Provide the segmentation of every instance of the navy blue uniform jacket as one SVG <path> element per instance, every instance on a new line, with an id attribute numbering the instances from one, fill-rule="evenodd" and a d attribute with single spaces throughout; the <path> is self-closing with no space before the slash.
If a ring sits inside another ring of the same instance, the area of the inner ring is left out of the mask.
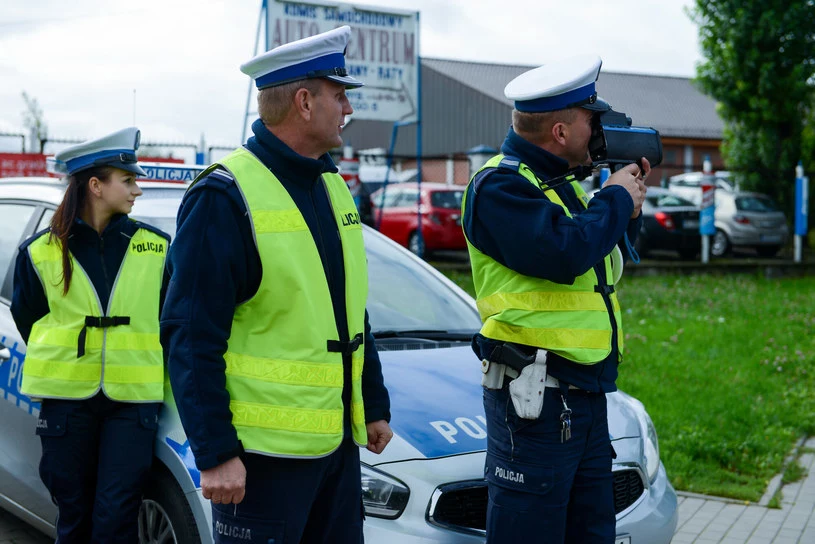
<path id="1" fill-rule="evenodd" d="M 596 193 L 586 209 L 568 183 L 554 189 L 572 214 L 570 219 L 561 207 L 547 199 L 543 192 L 519 174 L 505 169 L 489 169 L 468 187 L 463 224 L 467 238 L 479 250 L 503 265 L 525 275 L 563 284 L 572 284 L 577 277 L 594 268 L 601 283 L 605 281 L 604 259 L 627 232 L 632 245 L 640 228 L 641 218 L 630 220 L 634 207 L 632 198 L 623 187 L 609 186 Z M 547 359 L 549 375 L 586 390 L 608 392 L 616 390 L 618 352 L 616 326 L 613 326 L 612 351 L 605 359 L 593 365 L 581 365 L 549 352 Z M 502 154 L 520 159 L 543 181 L 565 174 L 569 168 L 566 161 L 525 140 L 510 129 L 501 149 Z M 473 341 L 473 349 L 479 358 L 487 358 L 498 343 L 478 334 Z M 626 257 L 627 251 L 624 244 L 620 244 Z"/>
<path id="2" fill-rule="evenodd" d="M 118 215 L 113 217 L 101 235 L 81 219 L 77 219 L 70 231 L 68 242 L 68 248 L 81 266 L 87 273 L 99 297 L 102 308 L 106 310 L 113 285 L 131 238 L 140 227 L 156 233 L 169 240 L 169 235 L 149 225 L 131 220 L 125 215 Z M 40 279 L 30 259 L 27 249 L 31 242 L 44 232 L 49 233 L 49 228 L 34 235 L 21 245 L 16 262 L 11 309 L 12 315 L 24 341 L 28 342 L 33 324 L 49 312 L 48 301 Z M 161 292 L 160 309 L 168 283 L 168 276 L 165 271 Z M 82 273 L 79 269 L 74 269 L 73 278 Z M 116 288 L 128 288 L 124 284 Z"/>
<path id="3" fill-rule="evenodd" d="M 209 469 L 234 457 L 242 451 L 232 419 L 225 382 L 225 354 L 236 306 L 254 296 L 261 282 L 261 265 L 245 204 L 238 188 L 228 171 L 218 170 L 196 183 L 183 199 L 178 217 L 176 238 L 168 256 L 171 279 L 161 323 L 162 343 L 167 354 L 170 379 L 180 414 L 199 470 Z M 318 160 L 301 156 L 289 148 L 258 120 L 251 126 L 255 135 L 249 138 L 245 147 L 274 172 L 305 218 L 319 251 L 331 295 L 340 341 L 348 341 L 345 301 L 345 277 L 339 233 L 324 185 L 319 182 L 323 172 L 338 172 L 328 153 Z M 362 384 L 366 422 L 390 419 L 389 397 L 383 381 L 380 363 L 366 313 L 365 326 L 366 337 Z M 350 393 L 350 357 L 344 357 L 345 376 L 346 434 Z"/>

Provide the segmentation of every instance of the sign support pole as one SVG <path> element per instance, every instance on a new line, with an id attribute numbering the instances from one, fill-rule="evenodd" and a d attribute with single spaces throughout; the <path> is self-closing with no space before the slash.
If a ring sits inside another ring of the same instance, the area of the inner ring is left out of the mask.
<path id="1" fill-rule="evenodd" d="M 246 107 L 244 111 L 243 127 L 239 141 L 243 143 L 246 137 L 252 92 L 253 80 L 249 78 L 248 90 L 247 92 Z M 267 12 L 267 0 L 261 0 L 261 5 L 256 34 L 256 38 L 252 56 L 257 55 L 261 32 L 261 23 L 265 20 Z M 266 26 L 265 39 L 264 41 L 266 50 L 269 50 L 269 34 L 268 23 Z"/>
<path id="2" fill-rule="evenodd" d="M 418 189 L 417 193 L 417 229 L 418 249 L 417 254 L 420 258 L 424 258 L 424 240 L 422 226 L 422 211 L 421 207 L 422 191 L 422 122 L 422 88 L 421 65 L 421 55 L 417 56 L 417 85 L 418 89 L 417 104 L 417 117 L 416 128 L 417 140 L 416 144 L 417 148 L 417 185 Z M 418 36 L 420 27 L 419 20 L 419 14 L 417 11 L 416 16 L 417 40 L 419 42 Z"/>
<path id="3" fill-rule="evenodd" d="M 712 175 L 712 165 L 709 156 L 705 156 L 703 164 L 703 172 L 704 174 L 701 188 L 702 194 L 702 203 L 700 213 L 700 233 L 702 237 L 701 244 L 701 262 L 706 265 L 709 261 L 710 253 L 710 237 L 716 234 L 715 221 L 715 181 Z"/>

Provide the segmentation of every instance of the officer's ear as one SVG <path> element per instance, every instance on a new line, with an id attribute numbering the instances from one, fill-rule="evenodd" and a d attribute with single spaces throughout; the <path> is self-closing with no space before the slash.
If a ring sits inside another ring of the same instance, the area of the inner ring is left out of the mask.
<path id="1" fill-rule="evenodd" d="M 92 176 L 88 181 L 88 191 L 92 194 L 98 197 L 101 196 L 101 188 L 102 182 L 97 176 Z"/>
<path id="2" fill-rule="evenodd" d="M 293 100 L 293 106 L 298 114 L 306 121 L 310 120 L 313 110 L 313 96 L 307 88 L 301 87 L 295 92 Z"/>
<path id="3" fill-rule="evenodd" d="M 562 146 L 566 144 L 569 129 L 568 124 L 562 121 L 558 120 L 552 125 L 550 133 L 552 140 Z"/>

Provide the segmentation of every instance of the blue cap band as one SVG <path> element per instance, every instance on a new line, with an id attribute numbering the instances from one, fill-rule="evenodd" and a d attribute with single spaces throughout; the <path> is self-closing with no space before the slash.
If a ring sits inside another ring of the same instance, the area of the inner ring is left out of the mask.
<path id="1" fill-rule="evenodd" d="M 137 159 L 133 149 L 120 149 L 116 150 L 105 150 L 85 155 L 66 161 L 66 166 L 68 174 L 72 174 L 80 170 L 96 166 L 102 166 L 109 162 L 136 163 Z"/>
<path id="2" fill-rule="evenodd" d="M 514 102 L 515 109 L 521 112 L 547 112 L 565 109 L 591 97 L 596 94 L 595 87 L 595 81 L 585 86 L 554 96 Z"/>
<path id="3" fill-rule="evenodd" d="M 308 78 L 310 73 L 325 70 L 331 70 L 337 68 L 345 68 L 345 58 L 343 53 L 334 53 L 300 63 L 288 66 L 264 75 L 256 79 L 256 86 L 259 89 L 287 82 Z"/>

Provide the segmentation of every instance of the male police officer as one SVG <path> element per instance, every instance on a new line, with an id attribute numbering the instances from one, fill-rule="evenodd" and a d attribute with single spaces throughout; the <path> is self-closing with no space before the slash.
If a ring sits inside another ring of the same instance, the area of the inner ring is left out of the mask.
<path id="1" fill-rule="evenodd" d="M 169 355 L 170 381 L 201 477 L 202 494 L 212 501 L 215 542 L 305 542 L 358 543 L 362 541 L 362 509 L 358 444 L 380 454 L 390 439 L 389 400 L 366 314 L 367 272 L 361 227 L 352 197 L 327 152 L 343 143 L 340 136 L 345 117 L 353 112 L 344 90 L 363 85 L 345 73 L 344 52 L 351 33 L 347 26 L 281 46 L 247 61 L 240 69 L 257 81 L 260 119 L 251 126 L 254 134 L 246 144 L 203 172 L 186 195 L 179 212 L 177 237 L 168 256 L 172 277 L 162 320 L 162 340 Z"/>
<path id="2" fill-rule="evenodd" d="M 472 345 L 482 362 L 488 447 L 485 471 L 489 487 L 487 534 L 490 543 L 533 542 L 612 543 L 615 533 L 611 464 L 613 453 L 608 432 L 605 393 L 616 389 L 617 366 L 623 352 L 619 305 L 613 288 L 611 254 L 626 234 L 632 243 L 640 225 L 640 210 L 645 194 L 643 178 L 651 168 L 643 158 L 643 174 L 635 163 L 616 172 L 590 202 L 579 184 L 567 175 L 572 169 L 589 163 L 588 148 L 594 115 L 610 107 L 596 96 L 595 85 L 602 64 L 598 57 L 583 57 L 549 64 L 522 74 L 506 86 L 505 95 L 515 103 L 511 127 L 498 156 L 489 160 L 468 185 L 463 205 L 464 226 L 483 326 Z"/>

